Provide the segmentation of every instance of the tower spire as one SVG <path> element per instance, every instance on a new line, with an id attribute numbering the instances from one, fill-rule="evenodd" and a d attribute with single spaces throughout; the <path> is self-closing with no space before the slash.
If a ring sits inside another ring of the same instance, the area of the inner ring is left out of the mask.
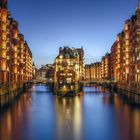
<path id="1" fill-rule="evenodd" d="M 0 8 L 5 9 L 7 9 L 7 0 L 0 0 Z"/>

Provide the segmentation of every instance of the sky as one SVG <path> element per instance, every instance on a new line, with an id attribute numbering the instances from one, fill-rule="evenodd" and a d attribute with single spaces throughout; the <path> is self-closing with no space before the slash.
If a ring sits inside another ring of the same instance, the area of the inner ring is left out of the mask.
<path id="1" fill-rule="evenodd" d="M 33 54 L 33 59 L 37 67 L 49 63 L 53 63 L 55 58 L 58 54 L 59 47 L 68 46 L 72 47 L 79 48 L 83 46 L 85 53 L 85 63 L 92 63 L 100 60 L 103 55 L 107 52 L 110 52 L 110 49 L 113 43 L 116 39 L 119 32 L 121 32 L 124 26 L 124 22 L 134 14 L 139 0 L 9 0 L 8 4 L 8 8 L 11 13 L 12 17 L 19 22 L 20 32 L 24 35 Z"/>

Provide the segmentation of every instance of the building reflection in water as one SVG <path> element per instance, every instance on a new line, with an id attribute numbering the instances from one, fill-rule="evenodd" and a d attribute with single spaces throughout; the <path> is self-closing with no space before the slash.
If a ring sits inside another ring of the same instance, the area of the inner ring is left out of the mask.
<path id="1" fill-rule="evenodd" d="M 55 96 L 45 87 L 38 86 L 32 89 L 26 93 L 22 94 L 17 101 L 14 102 L 11 106 L 4 109 L 0 114 L 0 140 L 24 140 L 53 139 L 60 140 L 64 139 L 69 140 L 78 140 L 87 139 L 91 140 L 95 139 L 104 140 L 104 138 L 108 139 L 119 140 L 140 140 L 140 134 L 139 132 L 140 128 L 140 106 L 133 104 L 126 99 L 122 97 L 116 93 L 109 93 L 107 90 L 100 87 L 92 86 L 84 86 L 84 95 L 71 98 L 59 98 Z"/>
<path id="2" fill-rule="evenodd" d="M 55 109 L 56 113 L 57 127 L 57 133 L 58 139 L 75 139 L 80 140 L 82 135 L 81 136 L 82 130 L 82 102 L 83 96 L 79 97 L 78 96 L 74 98 L 55 98 Z"/>
<path id="3" fill-rule="evenodd" d="M 31 94 L 29 94 L 29 91 L 28 93 L 24 93 L 18 100 L 19 101 L 15 101 L 15 103 L 10 107 L 12 108 L 5 108 L 6 112 L 1 112 L 2 116 L 0 116 L 0 139 L 3 140 L 12 140 L 14 139 L 19 140 L 23 135 L 22 136 L 22 132 L 21 130 L 25 128 L 22 128 L 22 124 L 24 124 L 23 119 L 23 118 L 25 115 L 24 113 L 30 108 L 31 98 Z"/>
<path id="4" fill-rule="evenodd" d="M 106 92 L 110 95 L 108 96 L 103 96 L 103 103 L 109 107 L 114 107 L 112 108 L 115 118 L 114 122 L 115 122 L 117 137 L 119 139 L 123 139 L 121 138 L 128 140 L 139 140 L 140 138 L 140 132 L 139 134 L 140 128 L 140 110 L 139 105 L 137 105 L 131 102 L 131 100 L 125 99 L 126 98 L 116 93 L 109 94 L 109 92 Z"/>

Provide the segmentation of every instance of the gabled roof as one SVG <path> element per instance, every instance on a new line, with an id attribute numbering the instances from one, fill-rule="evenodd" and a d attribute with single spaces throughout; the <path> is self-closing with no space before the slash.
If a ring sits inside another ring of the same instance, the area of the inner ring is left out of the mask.
<path id="1" fill-rule="evenodd" d="M 66 45 L 63 49 L 62 47 L 61 49 L 58 56 L 55 58 L 61 58 L 62 57 L 64 59 L 72 59 L 79 58 L 79 56 L 78 51 L 74 48 L 66 47 Z"/>

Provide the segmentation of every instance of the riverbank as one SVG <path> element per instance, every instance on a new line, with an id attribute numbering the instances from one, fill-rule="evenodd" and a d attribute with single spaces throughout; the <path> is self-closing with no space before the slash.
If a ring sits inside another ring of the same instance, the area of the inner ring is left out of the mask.
<path id="1" fill-rule="evenodd" d="M 130 100 L 135 103 L 140 104 L 140 93 L 135 93 L 137 92 L 130 90 L 132 89 L 127 90 L 129 89 L 124 89 L 119 86 L 117 82 L 115 82 L 107 80 L 108 81 L 98 81 L 86 82 L 82 84 L 85 85 L 94 85 L 101 86 L 108 89 L 109 90 L 111 91 L 109 92 L 115 92 L 119 93 L 119 94 L 124 96 Z"/>
<path id="2" fill-rule="evenodd" d="M 2 86 L 4 87 L 2 88 L 0 88 L 0 108 L 2 108 L 7 105 L 11 103 L 15 100 L 16 97 L 20 96 L 21 93 L 22 95 L 22 93 L 32 87 L 28 85 L 28 86 L 23 84 L 22 86 L 17 86 L 10 88 Z"/>

